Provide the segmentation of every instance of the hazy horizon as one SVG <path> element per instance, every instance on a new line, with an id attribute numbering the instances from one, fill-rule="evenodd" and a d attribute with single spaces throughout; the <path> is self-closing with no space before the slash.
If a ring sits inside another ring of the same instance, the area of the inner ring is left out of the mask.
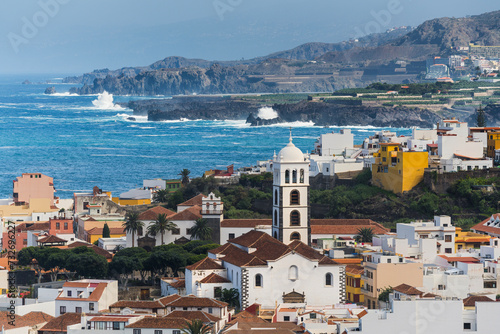
<path id="1" fill-rule="evenodd" d="M 82 73 L 104 68 L 114 69 L 130 66 L 144 66 L 169 56 L 215 60 L 225 60 L 248 59 L 292 48 L 307 42 L 322 42 L 333 43 L 403 25 L 416 26 L 429 19 L 440 17 L 459 17 L 497 10 L 499 6 L 491 1 L 479 0 L 474 2 L 444 0 L 440 2 L 403 0 L 361 0 L 348 2 L 344 1 L 318 0 L 306 2 L 297 0 L 276 0 L 271 3 L 260 0 L 229 0 L 153 1 L 109 0 L 105 2 L 94 0 L 80 2 L 73 0 L 41 0 L 28 3 L 11 0 L 5 0 L 0 5 L 2 16 L 0 23 L 0 75 L 51 73 Z"/>

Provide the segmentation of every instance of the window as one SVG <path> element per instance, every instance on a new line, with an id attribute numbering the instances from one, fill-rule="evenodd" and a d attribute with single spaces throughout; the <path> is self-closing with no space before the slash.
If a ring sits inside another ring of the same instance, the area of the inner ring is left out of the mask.
<path id="1" fill-rule="evenodd" d="M 133 329 L 133 334 L 141 334 L 141 329 Z"/>
<path id="2" fill-rule="evenodd" d="M 290 172 L 291 171 L 287 170 L 285 172 L 285 183 L 290 183 Z"/>
<path id="3" fill-rule="evenodd" d="M 263 285 L 263 279 L 261 274 L 257 274 L 256 276 L 255 274 L 255 287 L 262 287 Z"/>
<path id="4" fill-rule="evenodd" d="M 222 288 L 220 287 L 214 287 L 214 298 L 221 298 L 222 296 Z"/>
<path id="5" fill-rule="evenodd" d="M 297 232 L 295 232 L 291 234 L 290 240 L 296 240 L 300 241 L 300 234 Z"/>
<path id="6" fill-rule="evenodd" d="M 445 235 L 445 242 L 451 242 L 452 240 L 452 236 L 450 235 Z"/>
<path id="7" fill-rule="evenodd" d="M 181 334 L 181 331 L 179 330 L 174 330 L 173 329 L 172 334 Z"/>
<path id="8" fill-rule="evenodd" d="M 310 315 L 310 319 L 316 319 L 316 313 L 311 313 Z"/>
<path id="9" fill-rule="evenodd" d="M 445 253 L 450 254 L 452 253 L 452 248 L 445 248 Z"/>
<path id="10" fill-rule="evenodd" d="M 300 172 L 300 183 L 304 183 L 304 179 L 305 175 L 304 169 L 301 169 Z"/>
<path id="11" fill-rule="evenodd" d="M 333 284 L 333 275 L 331 273 L 327 273 L 325 276 L 325 285 L 328 286 L 332 286 Z"/>
<path id="12" fill-rule="evenodd" d="M 77 291 L 77 297 L 78 295 L 81 299 L 83 296 L 82 295 L 83 291 Z"/>
<path id="13" fill-rule="evenodd" d="M 446 289 L 445 285 L 440 285 L 442 284 L 438 285 L 438 290 L 445 290 Z"/>
<path id="14" fill-rule="evenodd" d="M 274 204 L 277 205 L 278 205 L 278 192 L 279 191 L 275 190 L 274 195 Z"/>
<path id="15" fill-rule="evenodd" d="M 290 321 L 290 316 L 284 316 L 284 321 Z"/>
<path id="16" fill-rule="evenodd" d="M 60 223 L 56 223 L 56 229 L 60 229 Z"/>
<path id="17" fill-rule="evenodd" d="M 294 281 L 298 279 L 298 267 L 294 265 L 293 265 L 289 267 L 289 272 L 288 276 L 289 280 L 290 280 Z"/>
<path id="18" fill-rule="evenodd" d="M 139 227 L 137 233 L 138 236 L 142 236 L 143 234 L 143 227 Z"/>
<path id="19" fill-rule="evenodd" d="M 275 239 L 278 239 L 278 235 L 276 231 L 275 230 L 273 235 Z"/>
<path id="20" fill-rule="evenodd" d="M 124 328 L 124 322 L 113 322 L 113 330 L 123 330 Z"/>
<path id="21" fill-rule="evenodd" d="M 64 224 L 64 230 L 67 230 L 68 228 L 68 224 L 66 221 Z"/>
<path id="22" fill-rule="evenodd" d="M 191 228 L 186 228 L 186 234 L 191 235 Z"/>
<path id="23" fill-rule="evenodd" d="M 68 290 L 67 292 L 67 296 L 70 297 L 72 296 L 72 291 Z"/>
<path id="24" fill-rule="evenodd" d="M 299 205 L 299 200 L 300 196 L 298 191 L 296 190 L 292 190 L 290 194 L 290 204 L 293 205 Z"/>
<path id="25" fill-rule="evenodd" d="M 60 306 L 60 314 L 65 314 L 66 312 L 66 306 Z"/>
<path id="26" fill-rule="evenodd" d="M 235 234 L 233 233 L 229 233 L 228 240 L 234 239 L 235 238 Z"/>
<path id="27" fill-rule="evenodd" d="M 188 307 L 183 307 L 183 311 L 187 311 L 188 309 Z"/>
<path id="28" fill-rule="evenodd" d="M 463 329 L 466 330 L 470 330 L 471 328 L 471 323 L 464 323 L 463 325 Z"/>
<path id="29" fill-rule="evenodd" d="M 211 307 L 208 308 L 208 313 L 212 314 L 213 312 L 213 308 Z"/>
<path id="30" fill-rule="evenodd" d="M 83 209 L 88 209 L 89 202 L 83 202 Z"/>
<path id="31" fill-rule="evenodd" d="M 154 334 L 162 334 L 163 331 L 161 330 L 156 330 L 155 329 Z"/>
<path id="32" fill-rule="evenodd" d="M 95 323 L 95 329 L 101 330 L 105 330 L 106 328 L 106 322 L 100 321 L 96 322 Z"/>
<path id="33" fill-rule="evenodd" d="M 82 313 L 82 308 L 80 307 L 75 307 L 75 312 L 78 313 Z"/>
<path id="34" fill-rule="evenodd" d="M 292 175 L 292 183 L 297 183 L 297 170 L 293 170 Z"/>
<path id="35" fill-rule="evenodd" d="M 392 263 L 392 260 L 391 259 L 387 259 L 387 263 L 390 263 L 388 264 Z"/>
<path id="36" fill-rule="evenodd" d="M 94 310 L 94 303 L 89 303 L 89 310 L 92 310 L 90 311 Z"/>
<path id="37" fill-rule="evenodd" d="M 290 225 L 293 226 L 300 226 L 300 213 L 297 211 L 292 211 L 290 215 Z"/>

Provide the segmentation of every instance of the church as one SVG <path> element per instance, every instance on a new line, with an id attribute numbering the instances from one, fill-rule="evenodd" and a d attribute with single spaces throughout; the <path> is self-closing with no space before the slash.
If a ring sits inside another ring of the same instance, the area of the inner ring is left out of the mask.
<path id="1" fill-rule="evenodd" d="M 334 261 L 311 247 L 311 236 L 310 215 L 308 203 L 309 193 L 309 162 L 301 151 L 294 145 L 291 136 L 289 142 L 273 159 L 273 213 L 271 233 L 253 229 L 237 237 L 229 239 L 224 245 L 209 251 L 208 257 L 186 268 L 185 275 L 185 290 L 187 294 L 193 294 L 200 297 L 219 297 L 222 289 L 236 288 L 240 294 L 240 306 L 244 308 L 256 303 L 273 308 L 278 303 L 306 303 L 310 305 L 331 305 L 345 302 L 345 266 Z"/>

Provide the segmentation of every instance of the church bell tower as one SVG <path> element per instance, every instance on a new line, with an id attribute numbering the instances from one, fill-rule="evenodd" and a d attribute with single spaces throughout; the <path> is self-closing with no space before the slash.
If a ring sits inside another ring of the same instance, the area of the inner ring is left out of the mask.
<path id="1" fill-rule="evenodd" d="M 292 140 L 291 129 L 289 143 L 278 154 L 274 154 L 273 161 L 273 215 L 272 236 L 282 242 L 288 244 L 295 240 L 311 245 L 310 232 L 309 194 L 309 161 L 304 155 L 301 150 L 294 145 Z"/>

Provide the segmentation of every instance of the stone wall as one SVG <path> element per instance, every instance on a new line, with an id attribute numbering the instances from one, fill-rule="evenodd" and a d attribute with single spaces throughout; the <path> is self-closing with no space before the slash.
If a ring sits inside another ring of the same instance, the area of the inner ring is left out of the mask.
<path id="1" fill-rule="evenodd" d="M 423 181 L 425 185 L 435 193 L 446 193 L 449 187 L 458 180 L 462 180 L 468 178 L 479 178 L 500 177 L 500 168 L 492 168 L 492 169 L 469 171 L 464 171 L 448 173 L 438 174 L 437 171 L 425 171 Z"/>

